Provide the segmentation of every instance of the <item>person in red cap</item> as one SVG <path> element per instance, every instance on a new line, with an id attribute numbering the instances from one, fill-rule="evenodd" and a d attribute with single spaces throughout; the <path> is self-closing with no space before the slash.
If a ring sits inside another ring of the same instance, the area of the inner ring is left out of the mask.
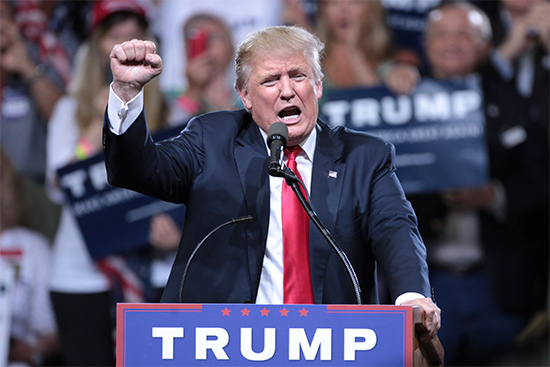
<path id="1" fill-rule="evenodd" d="M 118 13 L 129 13 L 138 16 L 141 20 L 146 21 L 146 14 L 145 10 L 141 4 L 133 0 L 105 0 L 103 1 L 98 1 L 94 3 L 92 15 L 91 28 L 92 32 L 96 30 L 98 26 L 102 24 L 108 17 Z"/>

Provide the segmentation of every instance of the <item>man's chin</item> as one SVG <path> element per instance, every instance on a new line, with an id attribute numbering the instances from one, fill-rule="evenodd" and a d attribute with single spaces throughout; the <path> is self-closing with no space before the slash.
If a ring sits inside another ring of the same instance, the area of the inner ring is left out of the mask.
<path id="1" fill-rule="evenodd" d="M 303 131 L 298 132 L 294 132 L 289 128 L 288 146 L 295 146 L 300 144 L 304 141 L 306 140 L 309 135 L 310 134 Z"/>

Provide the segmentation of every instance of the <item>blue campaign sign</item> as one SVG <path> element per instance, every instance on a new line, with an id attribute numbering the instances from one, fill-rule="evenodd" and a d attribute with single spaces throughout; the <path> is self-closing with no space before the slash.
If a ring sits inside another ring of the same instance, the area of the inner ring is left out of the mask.
<path id="1" fill-rule="evenodd" d="M 303 305 L 210 304 L 209 304 L 117 304 L 117 366 L 210 366 L 215 364 L 233 366 L 263 365 L 267 366 L 304 365 L 347 366 L 351 365 L 372 366 L 411 366 L 413 345 L 412 306 Z"/>
<path id="2" fill-rule="evenodd" d="M 101 153 L 82 161 L 64 167 L 58 170 L 58 175 L 60 184 L 76 218 L 92 258 L 97 259 L 131 250 L 138 249 L 149 245 L 150 218 L 159 213 L 169 213 L 178 225 L 182 225 L 185 214 L 185 206 L 161 201 L 129 190 L 113 187 L 108 184 L 103 154 Z M 182 129 L 180 128 L 166 130 L 155 136 L 158 140 L 173 136 Z"/>
<path id="3" fill-rule="evenodd" d="M 439 191 L 443 189 L 452 188 L 478 186 L 486 183 L 488 179 L 488 161 L 485 137 L 485 122 L 483 100 L 479 76 L 473 75 L 469 77 L 444 81 L 437 81 L 425 78 L 411 95 L 395 95 L 384 87 L 329 91 L 326 95 L 321 111 L 322 118 L 330 124 L 345 126 L 351 129 L 370 133 L 382 137 L 395 145 L 397 173 L 407 194 Z"/>

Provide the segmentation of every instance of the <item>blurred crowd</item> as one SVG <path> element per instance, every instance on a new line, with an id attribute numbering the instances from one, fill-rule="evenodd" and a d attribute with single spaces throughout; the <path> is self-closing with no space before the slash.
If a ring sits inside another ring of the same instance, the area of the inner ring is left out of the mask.
<path id="1" fill-rule="evenodd" d="M 550 2 L 543 0 L 450 1 L 442 0 L 211 0 L 200 2 L 185 0 L 105 0 L 88 1 L 1 0 L 0 5 L 0 283 L 7 279 L 2 270 L 13 269 L 14 290 L 10 293 L 11 324 L 7 341 L 0 326 L 0 366 L 6 356 L 10 366 L 114 366 L 114 305 L 118 302 L 158 302 L 179 240 L 182 225 L 163 212 L 151 217 L 149 238 L 139 251 L 93 260 L 74 215 L 60 187 L 57 169 L 101 153 L 103 120 L 111 78 L 108 55 L 115 44 L 134 39 L 154 39 L 165 68 L 160 78 L 146 87 L 144 103 L 151 131 L 183 126 L 192 116 L 216 110 L 243 108 L 234 87 L 234 48 L 249 31 L 274 24 L 299 25 L 316 33 L 325 44 L 323 92 L 384 85 L 397 95 L 410 94 L 425 77 L 442 81 L 474 74 L 480 75 L 484 101 L 485 128 L 490 180 L 484 185 L 408 196 L 418 216 L 420 230 L 428 250 L 432 287 L 443 317 L 439 335 L 446 352 L 446 365 L 548 365 L 549 300 L 548 287 L 549 240 Z M 128 278 L 138 285 L 128 292 Z M 2 343 L 6 343 L 8 355 L 2 357 Z"/>

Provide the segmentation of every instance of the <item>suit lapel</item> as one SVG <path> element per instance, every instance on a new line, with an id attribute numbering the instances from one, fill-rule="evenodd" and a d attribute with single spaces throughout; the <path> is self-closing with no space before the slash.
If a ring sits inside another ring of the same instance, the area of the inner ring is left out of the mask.
<path id="1" fill-rule="evenodd" d="M 247 236 L 247 247 L 250 281 L 252 293 L 250 301 L 254 302 L 259 284 L 263 258 L 266 244 L 270 210 L 269 195 L 268 156 L 264 141 L 255 122 L 250 117 L 237 136 L 234 149 L 235 161 L 241 182 L 247 213 L 255 217 L 248 227 Z"/>
<path id="2" fill-rule="evenodd" d="M 318 122 L 319 128 L 318 132 L 312 173 L 311 204 L 318 217 L 331 233 L 334 233 L 345 172 L 345 165 L 341 160 L 343 145 L 341 141 L 337 139 L 333 131 L 324 123 Z M 322 303 L 324 283 L 328 261 L 334 251 L 313 223 L 310 223 L 310 257 L 314 298 L 316 303 Z"/>

